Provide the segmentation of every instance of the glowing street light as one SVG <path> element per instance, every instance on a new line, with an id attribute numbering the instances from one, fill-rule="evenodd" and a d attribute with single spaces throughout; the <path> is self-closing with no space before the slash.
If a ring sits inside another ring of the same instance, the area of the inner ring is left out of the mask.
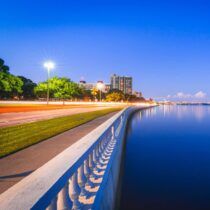
<path id="1" fill-rule="evenodd" d="M 100 102 L 101 100 L 101 96 L 102 90 L 104 87 L 103 81 L 102 83 L 101 81 L 97 83 L 97 88 L 100 92 Z"/>
<path id="2" fill-rule="evenodd" d="M 50 71 L 51 70 L 55 68 L 55 64 L 51 61 L 46 61 L 44 64 L 44 68 L 46 68 L 48 73 L 47 76 L 47 104 L 49 104 L 49 85 Z"/>
<path id="3" fill-rule="evenodd" d="M 49 70 L 54 69 L 55 68 L 55 64 L 51 61 L 47 61 L 44 63 L 44 67 Z"/>

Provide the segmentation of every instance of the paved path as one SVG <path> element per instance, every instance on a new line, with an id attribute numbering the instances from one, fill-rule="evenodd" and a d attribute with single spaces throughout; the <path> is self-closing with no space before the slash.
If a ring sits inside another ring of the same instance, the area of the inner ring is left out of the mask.
<path id="1" fill-rule="evenodd" d="M 40 111 L 24 112 L 10 113 L 6 113 L 0 114 L 0 127 L 3 127 L 15 125 L 25 123 L 31 122 L 58 117 L 68 115 L 93 111 L 105 109 L 111 107 L 106 107 L 100 106 L 102 107 L 89 107 L 85 108 L 85 107 L 78 108 L 62 109 L 50 110 Z"/>
<path id="2" fill-rule="evenodd" d="M 116 113 L 110 113 L 110 114 L 100 117 L 87 123 L 77 127 L 44 141 L 25 149 L 10 155 L 1 159 L 0 160 L 0 194 L 25 177 L 51 159 L 68 147 L 87 134 L 115 114 Z"/>

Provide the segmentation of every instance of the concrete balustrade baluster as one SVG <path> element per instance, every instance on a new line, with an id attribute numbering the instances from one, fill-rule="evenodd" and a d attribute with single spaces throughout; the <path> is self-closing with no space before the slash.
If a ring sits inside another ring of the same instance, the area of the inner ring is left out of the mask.
<path id="1" fill-rule="evenodd" d="M 110 128 L 107 132 L 106 141 L 105 139 L 106 144 L 105 145 L 107 146 L 111 138 L 111 131 Z"/>
<path id="2" fill-rule="evenodd" d="M 112 152 L 116 144 L 116 139 L 113 139 L 109 146 L 110 153 L 111 152 Z"/>
<path id="3" fill-rule="evenodd" d="M 94 165 L 93 157 L 93 153 L 92 151 L 89 155 L 88 161 L 89 165 L 90 171 L 93 171 Z"/>
<path id="4" fill-rule="evenodd" d="M 57 210 L 57 196 L 54 197 L 56 198 L 53 198 L 50 204 L 46 209 L 47 210 Z"/>
<path id="5" fill-rule="evenodd" d="M 110 129 L 110 133 L 111 133 L 109 140 L 106 147 L 106 151 L 109 151 L 110 147 L 110 146 L 113 142 L 114 137 L 113 139 L 112 129 Z"/>
<path id="6" fill-rule="evenodd" d="M 107 133 L 104 138 L 103 151 L 105 150 L 107 145 L 109 141 L 109 131 L 108 129 Z"/>
<path id="7" fill-rule="evenodd" d="M 95 149 L 96 153 L 96 160 L 98 163 L 99 155 L 100 157 L 99 150 L 99 144 L 97 144 Z M 97 164 L 97 163 L 96 162 L 96 164 Z"/>
<path id="8" fill-rule="evenodd" d="M 113 151 L 113 146 L 111 144 L 107 147 L 106 152 L 107 156 L 109 157 L 110 156 L 112 151 Z"/>
<path id="9" fill-rule="evenodd" d="M 114 125 L 115 133 L 116 136 L 116 132 L 119 126 L 119 120 L 118 118 Z"/>
<path id="10" fill-rule="evenodd" d="M 104 147 L 101 157 L 102 161 L 106 161 L 108 156 L 107 151 L 108 144 L 107 140 L 105 145 L 104 143 Z"/>
<path id="11" fill-rule="evenodd" d="M 103 153 L 102 156 L 103 161 L 107 161 L 107 159 L 109 155 L 108 150 L 107 152 L 107 148 L 106 148 Z"/>
<path id="12" fill-rule="evenodd" d="M 94 172 L 97 172 L 97 167 L 98 161 L 96 153 L 97 155 L 97 148 L 96 146 L 93 150 L 92 155 L 92 159 L 91 168 L 92 166 L 91 170 L 92 172 L 90 176 L 92 178 L 98 178 L 98 175 Z"/>
<path id="13" fill-rule="evenodd" d="M 104 136 L 100 143 L 101 145 L 101 153 L 103 153 L 105 146 L 105 136 Z"/>
<path id="14" fill-rule="evenodd" d="M 100 158 L 102 151 L 102 139 L 98 144 L 98 150 L 99 158 Z"/>
<path id="15" fill-rule="evenodd" d="M 102 151 L 101 154 L 101 158 L 102 156 L 102 155 L 104 152 L 106 148 L 108 143 L 107 138 L 107 136 L 105 136 L 101 144 Z"/>
<path id="16" fill-rule="evenodd" d="M 85 186 L 88 186 L 92 188 L 93 186 L 94 188 L 94 185 L 91 181 L 90 179 L 91 175 L 91 170 L 92 170 L 90 166 L 91 159 L 90 161 L 91 157 L 91 153 L 88 157 L 89 158 L 85 160 L 84 165 L 84 173 L 86 177 L 87 181 L 86 180 Z"/>
<path id="17" fill-rule="evenodd" d="M 110 138 L 106 148 L 105 153 L 109 158 L 110 155 L 112 150 L 113 144 L 115 138 L 114 134 L 116 133 L 114 131 L 115 129 L 113 125 L 110 129 L 110 137 L 108 138 Z"/>
<path id="18" fill-rule="evenodd" d="M 104 161 L 107 161 L 108 160 L 110 156 L 112 151 L 111 144 L 113 142 L 110 141 L 103 153 L 103 157 L 102 155 Z"/>
<path id="19" fill-rule="evenodd" d="M 108 142 L 107 139 L 107 135 L 105 135 L 103 140 L 102 143 L 102 153 L 100 158 L 102 159 L 103 162 L 105 155 L 104 157 L 105 150 L 107 146 Z"/>
<path id="20" fill-rule="evenodd" d="M 69 183 L 67 180 L 67 183 L 65 185 L 58 194 L 57 205 L 57 209 L 60 210 L 66 210 L 71 209 L 72 205 L 72 203 L 69 196 Z"/>
<path id="21" fill-rule="evenodd" d="M 100 142 L 99 142 L 96 147 L 97 149 L 96 148 L 97 152 L 97 162 L 95 167 L 95 171 L 100 172 L 100 158 L 102 154 L 102 152 L 100 148 Z"/>
<path id="22" fill-rule="evenodd" d="M 120 117 L 119 124 L 117 130 L 116 138 L 117 136 L 118 138 L 118 136 L 120 133 L 121 129 L 123 125 L 123 121 L 124 117 L 122 114 Z"/>
<path id="23" fill-rule="evenodd" d="M 80 209 L 81 205 L 81 203 L 79 201 L 79 196 L 81 191 L 79 186 L 78 183 L 78 172 L 76 171 L 72 176 L 70 180 L 69 191 L 70 197 L 73 203 L 73 205 L 72 210 L 76 210 Z"/>
<path id="24" fill-rule="evenodd" d="M 80 187 L 81 191 L 80 196 L 87 196 L 87 191 L 85 189 L 85 185 L 87 181 L 87 179 L 84 172 L 84 161 L 80 167 L 79 166 L 78 173 L 78 183 Z"/>
<path id="25" fill-rule="evenodd" d="M 111 127 L 112 139 L 116 138 L 115 137 L 115 130 L 114 126 Z"/>
<path id="26" fill-rule="evenodd" d="M 100 156 L 98 162 L 98 170 L 100 171 L 105 170 L 101 168 L 103 167 L 105 163 L 103 158 L 105 157 L 103 157 L 104 153 L 104 149 L 102 145 L 103 145 L 103 142 L 101 141 L 99 146 L 100 150 L 99 148 L 100 154 Z"/>
<path id="27" fill-rule="evenodd" d="M 115 144 L 116 140 L 114 139 L 112 139 L 109 143 L 107 147 L 107 151 L 110 152 L 111 152 Z"/>
<path id="28" fill-rule="evenodd" d="M 93 150 L 93 161 L 94 165 L 93 163 L 94 167 L 95 167 L 97 163 L 97 153 L 98 155 L 97 151 L 97 147 L 96 146 Z"/>
<path id="29" fill-rule="evenodd" d="M 105 138 L 104 136 L 101 142 L 100 141 L 101 153 L 103 153 L 105 146 Z"/>
<path id="30" fill-rule="evenodd" d="M 120 117 L 120 123 L 122 123 L 124 118 L 123 113 Z"/>
<path id="31" fill-rule="evenodd" d="M 94 172 L 96 170 L 94 170 L 97 164 L 96 154 L 96 150 L 95 147 L 90 155 L 89 160 L 89 165 L 91 170 L 91 174 L 90 177 L 92 178 L 96 178 L 96 176 Z"/>
<path id="32" fill-rule="evenodd" d="M 119 134 L 121 125 L 120 121 L 122 120 L 118 119 L 115 127 L 115 138 L 117 138 Z"/>
<path id="33" fill-rule="evenodd" d="M 114 138 L 112 136 L 111 134 L 109 142 L 107 143 L 105 151 L 106 150 L 107 151 L 110 147 L 110 146 L 112 143 Z"/>

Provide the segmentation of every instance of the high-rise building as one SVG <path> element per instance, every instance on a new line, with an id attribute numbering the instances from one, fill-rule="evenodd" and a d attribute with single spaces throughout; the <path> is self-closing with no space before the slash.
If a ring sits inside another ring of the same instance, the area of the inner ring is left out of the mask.
<path id="1" fill-rule="evenodd" d="M 116 89 L 120 90 L 125 94 L 132 94 L 132 77 L 123 76 L 119 76 L 115 74 L 111 76 L 111 89 Z"/>

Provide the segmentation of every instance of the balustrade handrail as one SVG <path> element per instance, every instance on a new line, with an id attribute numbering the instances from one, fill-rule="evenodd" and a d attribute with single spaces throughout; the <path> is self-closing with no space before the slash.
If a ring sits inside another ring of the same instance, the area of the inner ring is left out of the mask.
<path id="1" fill-rule="evenodd" d="M 116 151 L 115 145 L 119 142 L 117 139 L 122 137 L 122 133 L 119 131 L 125 129 L 125 120 L 127 120 L 127 116 L 133 107 L 129 107 L 119 112 L 81 139 L 55 157 L 31 174 L 5 192 L 0 197 L 0 209 L 14 210 L 15 209 L 21 210 L 36 209 L 81 209 L 83 195 L 86 200 L 84 205 L 97 209 L 97 206 L 100 201 L 100 195 L 103 188 L 105 178 L 112 159 Z M 86 188 L 88 187 L 92 189 L 91 182 L 94 186 L 93 189 L 97 188 L 95 193 L 87 192 Z M 101 180 L 99 184 L 93 182 L 96 178 Z M 91 196 L 88 202 L 88 196 L 93 194 L 95 196 Z"/>

